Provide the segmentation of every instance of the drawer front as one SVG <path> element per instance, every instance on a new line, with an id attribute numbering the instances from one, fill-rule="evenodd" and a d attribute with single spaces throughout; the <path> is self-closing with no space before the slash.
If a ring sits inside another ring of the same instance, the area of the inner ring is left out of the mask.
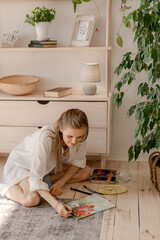
<path id="1" fill-rule="evenodd" d="M 0 152 L 9 152 L 21 141 L 27 136 L 37 131 L 37 127 L 0 127 Z M 90 129 L 88 137 L 87 146 L 87 152 L 90 153 L 105 153 L 106 151 L 106 131 L 103 129 Z"/>
<path id="2" fill-rule="evenodd" d="M 0 127 L 0 152 L 7 153 L 11 152 L 12 149 L 21 141 L 27 136 L 35 132 L 39 128 L 35 127 L 4 127 Z"/>
<path id="3" fill-rule="evenodd" d="M 90 127 L 94 127 L 105 128 L 107 127 L 107 102 L 56 102 L 50 101 L 46 104 L 41 104 L 36 101 L 0 101 L 0 125 L 8 126 L 42 126 L 47 125 L 51 126 L 58 119 L 62 113 L 68 109 L 73 108 L 78 108 L 84 111 L 87 115 L 89 121 Z"/>
<path id="4" fill-rule="evenodd" d="M 87 143 L 87 153 L 95 154 L 99 154 L 102 153 L 100 154 L 106 153 L 107 145 L 107 133 L 106 129 L 90 129 L 89 132 Z"/>

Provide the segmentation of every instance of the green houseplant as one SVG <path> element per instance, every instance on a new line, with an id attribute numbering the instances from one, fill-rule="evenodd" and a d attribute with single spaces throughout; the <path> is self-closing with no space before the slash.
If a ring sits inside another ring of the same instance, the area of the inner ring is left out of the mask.
<path id="1" fill-rule="evenodd" d="M 134 39 L 133 41 L 137 43 L 137 53 L 129 52 L 124 54 L 121 62 L 117 68 L 116 68 L 114 73 L 121 77 L 119 81 L 116 83 L 114 88 L 115 90 L 113 98 L 113 102 L 119 107 L 121 106 L 125 94 L 125 90 L 126 86 L 131 86 L 132 82 L 139 81 L 137 90 L 136 103 L 130 107 L 127 113 L 130 118 L 134 113 L 137 124 L 135 131 L 135 143 L 128 149 L 129 161 L 133 159 L 136 160 L 141 152 L 145 153 L 149 153 L 153 149 L 158 149 L 160 146 L 160 2 L 156 0 L 141 0 L 139 8 L 135 10 L 128 15 L 125 20 L 125 24 L 129 24 L 132 20 L 133 24 Z M 146 72 L 146 77 L 143 82 L 138 79 L 139 73 Z"/>
<path id="2" fill-rule="evenodd" d="M 34 27 L 35 25 L 35 23 L 44 22 L 51 22 L 55 19 L 56 11 L 56 10 L 52 8 L 50 9 L 46 8 L 44 5 L 40 8 L 41 7 L 37 7 L 32 11 L 32 15 L 26 14 L 26 18 L 25 22 L 33 25 Z"/>
<path id="3" fill-rule="evenodd" d="M 44 6 L 44 5 L 41 7 L 37 7 L 33 10 L 31 15 L 27 14 L 26 13 L 26 18 L 25 22 L 30 24 L 36 27 L 37 39 L 38 40 L 48 40 L 48 32 L 50 23 L 55 19 L 56 11 L 55 9 L 51 8 L 49 9 Z"/>

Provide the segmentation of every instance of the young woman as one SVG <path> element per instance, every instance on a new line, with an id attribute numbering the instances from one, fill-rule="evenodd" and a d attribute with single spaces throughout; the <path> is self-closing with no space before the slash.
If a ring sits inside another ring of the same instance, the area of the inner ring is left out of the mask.
<path id="1" fill-rule="evenodd" d="M 60 216 L 67 217 L 72 216 L 72 208 L 68 206 L 69 211 L 58 201 L 53 197 L 62 194 L 62 188 L 65 183 L 70 183 L 83 181 L 88 179 L 91 173 L 90 169 L 86 164 L 86 140 L 88 133 L 88 122 L 86 114 L 82 111 L 78 109 L 69 109 L 61 115 L 55 124 L 54 128 L 46 126 L 24 139 L 20 144 L 16 146 L 10 154 L 4 168 L 2 182 L 0 185 L 0 189 L 1 195 L 21 204 L 28 207 L 37 205 L 40 201 L 40 197 L 44 198 L 57 212 Z M 52 185 L 50 188 L 46 182 L 47 177 L 51 181 Z"/>

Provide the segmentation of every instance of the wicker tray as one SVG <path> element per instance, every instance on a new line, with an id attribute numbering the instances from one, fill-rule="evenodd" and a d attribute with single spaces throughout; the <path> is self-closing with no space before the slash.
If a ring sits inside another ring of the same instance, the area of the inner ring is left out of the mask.
<path id="1" fill-rule="evenodd" d="M 15 95 L 26 95 L 32 93 L 38 86 L 39 82 L 39 78 L 35 76 L 25 75 L 10 75 L 12 76 L 7 76 L 0 79 L 0 89 L 4 92 L 8 94 Z"/>
<path id="2" fill-rule="evenodd" d="M 159 192 L 160 190 L 160 153 L 159 151 L 155 151 L 157 152 L 152 152 L 154 153 L 150 154 L 149 159 L 150 175 L 151 180 Z"/>

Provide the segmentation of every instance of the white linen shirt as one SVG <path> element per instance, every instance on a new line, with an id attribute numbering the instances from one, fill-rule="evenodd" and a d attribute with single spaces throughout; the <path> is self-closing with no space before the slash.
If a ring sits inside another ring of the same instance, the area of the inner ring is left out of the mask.
<path id="1" fill-rule="evenodd" d="M 55 168 L 56 161 L 54 154 L 54 147 L 55 143 L 54 132 L 53 128 L 46 126 L 42 127 L 42 128 L 31 135 L 26 137 L 23 141 L 14 148 L 10 154 L 4 167 L 2 181 L 0 184 L 0 192 L 3 197 L 8 190 L 8 189 L 18 183 L 25 178 L 29 176 L 30 191 L 35 191 L 40 189 L 49 191 L 48 184 L 43 181 L 43 177 Z M 69 148 L 69 151 L 66 156 L 61 159 L 62 163 L 66 164 L 69 163 L 72 165 L 82 168 L 86 167 L 86 141 L 80 142 L 73 147 L 74 148 Z"/>

